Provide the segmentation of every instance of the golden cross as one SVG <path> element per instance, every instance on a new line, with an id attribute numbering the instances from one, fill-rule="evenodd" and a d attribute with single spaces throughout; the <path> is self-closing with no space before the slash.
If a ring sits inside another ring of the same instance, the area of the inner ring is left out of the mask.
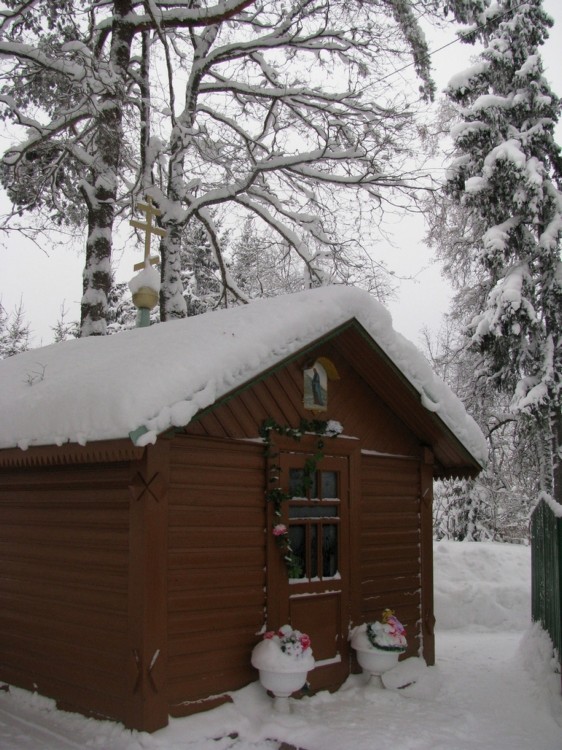
<path id="1" fill-rule="evenodd" d="M 159 256 L 150 256 L 150 250 L 151 238 L 152 234 L 162 237 L 166 236 L 166 231 L 156 226 L 152 222 L 152 218 L 157 217 L 161 215 L 161 211 L 152 204 L 152 197 L 146 196 L 147 203 L 138 203 L 137 208 L 142 212 L 146 214 L 146 223 L 135 220 L 130 220 L 130 225 L 141 230 L 145 230 L 144 261 L 134 265 L 134 271 L 149 267 L 149 264 L 156 264 L 160 262 Z"/>

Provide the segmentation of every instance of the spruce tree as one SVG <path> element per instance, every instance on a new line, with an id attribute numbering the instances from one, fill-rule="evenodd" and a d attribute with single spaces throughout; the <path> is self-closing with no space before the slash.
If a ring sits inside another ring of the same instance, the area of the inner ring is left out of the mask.
<path id="1" fill-rule="evenodd" d="M 203 226 L 198 222 L 192 221 L 186 228 L 182 241 L 180 254 L 182 271 L 180 277 L 183 289 L 187 316 L 197 315 L 220 306 L 223 295 L 223 290 L 220 279 L 219 267 L 216 261 L 212 246 Z M 217 225 L 220 229 L 220 221 Z"/>
<path id="2" fill-rule="evenodd" d="M 8 313 L 0 302 L 0 359 L 7 358 L 28 350 L 30 346 L 29 340 L 30 336 L 30 328 L 29 324 L 25 319 L 25 315 L 22 303 L 14 309 L 13 313 Z"/>
<path id="3" fill-rule="evenodd" d="M 466 321 L 473 348 L 482 355 L 476 374 L 511 396 L 511 409 L 541 445 L 541 486 L 560 495 L 562 487 L 554 488 L 562 399 L 562 268 L 560 258 L 562 231 L 562 158 L 553 133 L 560 113 L 560 102 L 544 77 L 540 51 L 552 22 L 539 0 L 503 0 L 485 13 L 473 15 L 474 26 L 468 41 L 480 40 L 485 46 L 476 64 L 452 80 L 446 92 L 458 111 L 460 122 L 452 132 L 457 156 L 450 167 L 444 191 L 458 208 L 453 215 L 459 239 L 455 252 L 461 251 L 449 270 L 464 264 L 473 280 L 472 300 L 483 300 L 482 309 L 473 308 L 473 319 Z"/>

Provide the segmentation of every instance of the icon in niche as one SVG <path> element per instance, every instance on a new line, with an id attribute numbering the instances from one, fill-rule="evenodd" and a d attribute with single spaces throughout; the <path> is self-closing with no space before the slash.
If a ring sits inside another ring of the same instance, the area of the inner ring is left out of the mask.
<path id="1" fill-rule="evenodd" d="M 304 370 L 304 407 L 309 410 L 318 412 L 327 410 L 328 394 L 328 377 L 325 369 L 321 363 L 317 360 L 311 367 Z"/>

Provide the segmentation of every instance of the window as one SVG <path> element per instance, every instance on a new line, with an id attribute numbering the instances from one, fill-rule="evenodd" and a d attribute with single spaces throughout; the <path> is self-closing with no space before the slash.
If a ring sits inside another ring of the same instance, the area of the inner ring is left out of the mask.
<path id="1" fill-rule="evenodd" d="M 335 471 L 322 471 L 306 472 L 304 468 L 290 468 L 289 473 L 289 492 L 293 498 L 289 501 L 289 535 L 294 555 L 299 560 L 298 574 L 293 574 L 296 579 L 306 580 L 332 578 L 338 576 L 339 560 L 339 473 Z"/>

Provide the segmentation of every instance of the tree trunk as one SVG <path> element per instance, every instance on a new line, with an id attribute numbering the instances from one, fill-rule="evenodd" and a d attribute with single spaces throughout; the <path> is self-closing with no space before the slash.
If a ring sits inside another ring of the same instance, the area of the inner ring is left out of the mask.
<path id="1" fill-rule="evenodd" d="M 203 62 L 218 34 L 219 25 L 206 27 L 200 36 L 194 36 L 194 56 L 190 76 L 186 85 L 184 109 L 174 125 L 170 139 L 170 156 L 168 176 L 167 197 L 171 204 L 181 209 L 186 196 L 184 159 L 191 142 L 190 132 L 195 122 L 199 88 L 205 69 Z M 179 223 L 173 219 L 167 221 L 164 215 L 163 226 L 167 232 L 160 245 L 161 269 L 160 315 L 162 321 L 177 318 L 187 317 L 187 305 L 183 296 L 183 286 L 181 278 L 181 248 L 182 234 L 185 229 L 185 222 Z"/>
<path id="2" fill-rule="evenodd" d="M 108 301 L 111 285 L 111 265 L 112 229 L 114 214 L 114 207 L 113 202 L 103 202 L 97 192 L 95 202 L 88 201 L 88 236 L 86 246 L 86 260 L 83 276 L 83 295 L 81 303 L 81 326 L 80 335 L 83 337 L 91 335 L 105 335 L 107 326 L 107 313 Z"/>
<path id="3" fill-rule="evenodd" d="M 133 9 L 132 0 L 115 0 L 110 52 L 110 61 L 115 80 L 112 87 L 100 99 L 100 113 L 98 119 L 95 146 L 96 165 L 90 184 L 82 188 L 88 207 L 88 232 L 85 269 L 83 275 L 83 295 L 81 303 L 81 336 L 106 334 L 107 324 L 108 297 L 111 285 L 111 268 L 112 234 L 123 136 L 122 131 L 123 110 L 126 91 L 127 72 L 134 33 L 134 27 L 124 19 Z"/>
<path id="4" fill-rule="evenodd" d="M 163 322 L 168 320 L 187 317 L 187 306 L 183 294 L 183 286 L 181 278 L 182 265 L 181 260 L 181 246 L 183 230 L 183 225 L 171 222 L 166 224 L 167 235 L 162 240 L 160 244 L 161 266 L 161 277 L 162 281 L 160 293 L 160 317 Z"/>

